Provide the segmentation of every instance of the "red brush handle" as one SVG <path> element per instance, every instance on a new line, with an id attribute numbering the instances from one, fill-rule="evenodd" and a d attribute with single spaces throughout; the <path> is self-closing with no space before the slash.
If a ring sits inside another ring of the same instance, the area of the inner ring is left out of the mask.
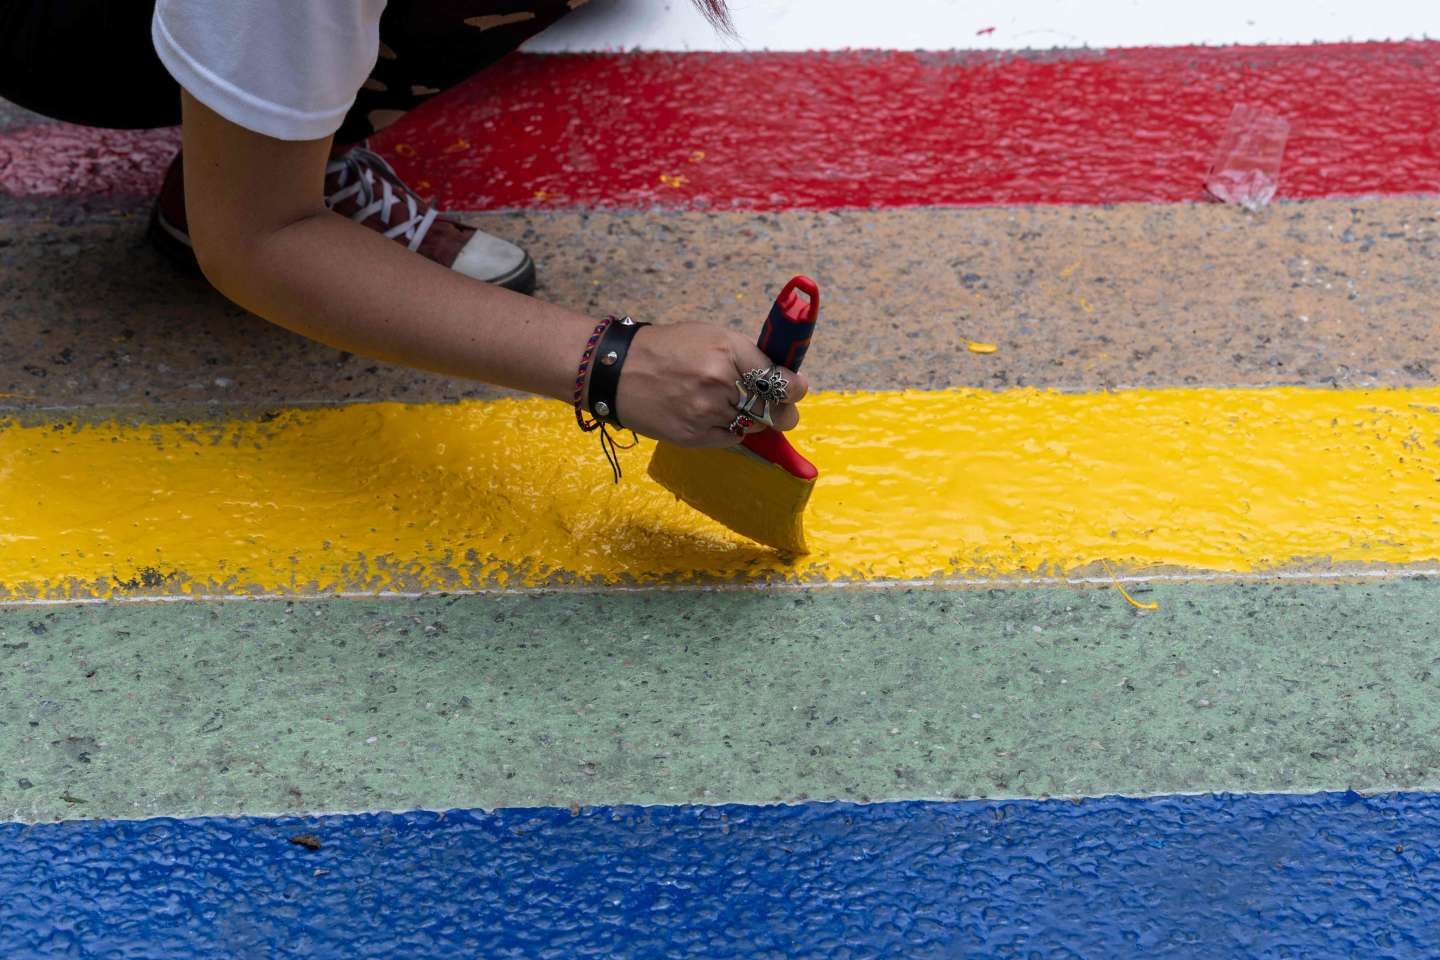
<path id="1" fill-rule="evenodd" d="M 818 469 L 797 451 L 793 447 L 783 433 L 769 428 L 757 433 L 748 434 L 742 442 L 743 446 L 752 453 L 780 467 L 798 478 L 812 480 L 818 477 Z"/>
<path id="2" fill-rule="evenodd" d="M 772 361 L 793 371 L 798 370 L 812 339 L 815 324 L 819 314 L 819 291 L 816 282 L 806 276 L 795 276 L 784 287 L 772 306 L 756 344 Z M 767 429 L 746 436 L 742 442 L 746 449 L 797 477 L 811 481 L 818 477 L 818 470 L 793 447 L 781 432 Z M 797 291 L 805 294 L 808 299 L 801 299 Z"/>
<path id="3" fill-rule="evenodd" d="M 795 276 L 786 284 L 772 306 L 756 344 L 772 361 L 793 371 L 799 369 L 812 338 L 820 306 L 818 285 L 807 276 Z M 796 291 L 805 293 L 809 300 L 801 298 Z"/>

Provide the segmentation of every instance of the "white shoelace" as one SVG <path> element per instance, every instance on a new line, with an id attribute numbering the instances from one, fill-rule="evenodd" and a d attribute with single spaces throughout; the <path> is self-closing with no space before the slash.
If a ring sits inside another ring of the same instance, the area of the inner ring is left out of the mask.
<path id="1" fill-rule="evenodd" d="M 358 223 L 378 213 L 384 223 L 389 223 L 392 210 L 399 203 L 405 203 L 408 218 L 384 231 L 384 236 L 391 239 L 405 238 L 411 251 L 416 251 L 439 212 L 432 207 L 422 210 L 419 198 L 402 184 L 398 194 L 392 186 L 392 177 L 397 184 L 399 179 L 387 162 L 368 149 L 357 147 L 327 164 L 325 174 L 337 176 L 337 189 L 325 197 L 326 206 L 332 208 L 349 198 L 358 196 L 361 206 L 350 218 Z M 374 168 L 382 169 L 388 176 L 377 177 Z"/>

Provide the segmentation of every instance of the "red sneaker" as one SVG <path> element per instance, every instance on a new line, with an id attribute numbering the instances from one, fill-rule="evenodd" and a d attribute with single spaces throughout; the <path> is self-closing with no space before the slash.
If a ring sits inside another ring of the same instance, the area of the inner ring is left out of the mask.
<path id="1" fill-rule="evenodd" d="M 407 246 L 410 250 L 468 276 L 524 293 L 532 293 L 536 280 L 535 266 L 527 252 L 512 243 L 444 217 L 437 209 L 421 200 L 399 177 L 384 159 L 364 147 L 356 147 L 326 165 L 325 206 Z M 152 213 L 149 232 L 152 242 L 171 259 L 187 269 L 198 270 L 185 216 L 182 157 L 178 154 L 170 165 Z"/>

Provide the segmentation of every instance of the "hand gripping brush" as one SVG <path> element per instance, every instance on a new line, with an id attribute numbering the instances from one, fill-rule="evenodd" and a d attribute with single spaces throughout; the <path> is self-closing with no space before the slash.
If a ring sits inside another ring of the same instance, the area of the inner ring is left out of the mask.
<path id="1" fill-rule="evenodd" d="M 819 471 L 791 446 L 782 432 L 768 429 L 747 435 L 741 445 L 730 449 L 686 448 L 659 441 L 649 467 L 649 475 L 683 501 L 740 534 L 781 551 L 794 554 L 807 553 L 803 519 Z M 756 345 L 774 363 L 797 371 L 809 346 L 819 311 L 818 285 L 807 277 L 796 276 L 787 283 L 772 306 Z"/>

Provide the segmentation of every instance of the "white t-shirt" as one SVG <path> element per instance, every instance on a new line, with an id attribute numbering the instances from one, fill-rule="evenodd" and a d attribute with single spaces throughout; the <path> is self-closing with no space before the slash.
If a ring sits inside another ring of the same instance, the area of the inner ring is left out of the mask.
<path id="1" fill-rule="evenodd" d="M 375 63 L 379 46 L 379 22 L 386 0 L 156 0 L 151 32 L 157 54 L 177 82 L 200 102 L 232 122 L 253 131 L 283 140 L 323 139 L 337 130 Z"/>

